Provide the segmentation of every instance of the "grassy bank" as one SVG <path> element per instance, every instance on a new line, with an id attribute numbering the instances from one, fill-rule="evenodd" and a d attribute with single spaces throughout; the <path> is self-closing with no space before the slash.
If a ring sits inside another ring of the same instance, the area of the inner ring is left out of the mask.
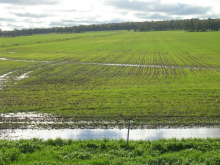
<path id="1" fill-rule="evenodd" d="M 220 116 L 220 89 L 219 85 L 220 81 L 220 53 L 219 40 L 220 32 L 192 33 L 181 31 L 152 32 L 112 31 L 102 32 L 91 32 L 80 34 L 56 34 L 40 35 L 17 38 L 0 38 L 0 43 L 7 43 L 7 45 L 0 47 L 0 58 L 4 58 L 9 60 L 0 60 L 0 71 L 1 75 L 11 72 L 5 79 L 3 86 L 3 90 L 0 90 L 0 113 L 15 112 L 28 112 L 33 111 L 43 113 L 47 113 L 71 117 L 77 120 L 121 120 L 132 118 L 138 121 L 148 119 L 149 122 L 161 122 L 174 121 L 178 124 L 196 121 L 195 118 L 204 118 L 203 124 L 207 118 L 219 125 L 218 117 Z M 18 80 L 18 77 L 28 72 L 28 77 Z M 46 42 L 37 42 L 41 39 Z M 35 44 L 28 44 L 33 41 Z"/>
<path id="2" fill-rule="evenodd" d="M 40 165 L 51 164 L 55 165 L 60 164 L 64 164 L 68 165 L 73 164 L 119 164 L 150 164 L 154 165 L 171 164 L 214 164 L 220 164 L 220 159 L 219 155 L 220 153 L 220 139 L 185 139 L 179 140 L 175 139 L 167 140 L 163 139 L 158 141 L 130 141 L 129 145 L 123 140 L 108 140 L 110 139 L 96 140 L 78 141 L 57 139 L 44 141 L 39 139 L 34 139 L 30 140 L 20 140 L 16 141 L 4 140 L 0 140 L 0 164 L 21 164 Z"/>

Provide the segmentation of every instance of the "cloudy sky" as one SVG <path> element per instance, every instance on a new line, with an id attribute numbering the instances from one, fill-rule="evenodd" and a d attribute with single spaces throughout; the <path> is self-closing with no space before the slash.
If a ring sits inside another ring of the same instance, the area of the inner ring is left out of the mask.
<path id="1" fill-rule="evenodd" d="M 220 18 L 220 0 L 147 0 L 0 0 L 0 29 L 5 30 L 12 30 L 15 28 L 19 29 L 28 28 L 35 28 L 65 26 L 72 26 L 84 24 L 86 25 L 90 24 L 111 23 L 145 21 L 170 20 L 177 19 L 198 18 L 204 19 L 209 18 Z"/>

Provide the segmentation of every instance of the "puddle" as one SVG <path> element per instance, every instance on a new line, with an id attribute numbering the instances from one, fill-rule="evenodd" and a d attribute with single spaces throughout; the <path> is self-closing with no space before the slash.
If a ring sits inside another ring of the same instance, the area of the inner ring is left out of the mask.
<path id="1" fill-rule="evenodd" d="M 204 70 L 220 70 L 220 68 L 212 68 L 196 67 L 190 67 L 178 66 L 174 66 L 170 65 L 172 66 L 160 65 L 150 65 L 134 64 L 127 64 L 111 63 L 94 63 L 80 62 L 76 62 L 64 61 L 59 63 L 67 63 L 65 62 L 71 63 L 75 63 L 85 65 L 95 65 L 112 66 L 116 66 L 133 67 L 150 67 L 157 68 L 174 69 L 187 69 Z M 39 62 L 48 63 L 57 62 L 55 61 L 45 61 L 29 60 L 13 60 L 4 58 L 0 58 L 0 60 L 4 60 L 17 61 L 34 62 Z"/>
<path id="2" fill-rule="evenodd" d="M 0 89 L 3 89 L 3 83 L 6 82 L 9 77 L 7 76 L 10 75 L 12 73 L 17 71 L 18 70 L 10 72 L 9 72 L 5 74 L 0 76 Z M 56 62 L 54 61 L 44 61 L 28 60 L 13 60 L 5 58 L 0 58 L 0 60 L 7 61 L 7 60 L 10 61 L 19 61 L 32 62 L 36 62 L 49 63 Z M 15 80 L 21 80 L 25 78 L 28 78 L 28 74 L 32 72 L 34 72 L 32 71 L 34 70 L 30 71 L 21 75 L 21 76 L 15 78 Z M 35 70 L 42 68 L 40 67 L 36 69 Z M 31 67 L 33 66 L 29 66 L 27 67 Z M 17 82 L 14 83 L 17 84 Z"/>
<path id="3" fill-rule="evenodd" d="M 0 117 L 9 118 L 17 117 L 18 118 L 28 118 L 26 117 L 30 118 L 39 117 L 45 117 L 50 115 L 45 113 L 44 114 L 38 113 L 38 114 L 34 112 L 30 112 L 26 113 L 24 112 L 20 112 L 18 113 L 12 113 L 0 114 Z"/>
<path id="4" fill-rule="evenodd" d="M 0 89 L 3 89 L 3 83 L 6 82 L 9 77 L 8 75 L 9 75 L 17 71 L 11 71 L 13 72 L 9 72 L 5 74 L 0 76 Z M 25 73 L 20 76 L 15 78 L 15 80 L 21 80 L 25 78 L 28 78 L 28 74 L 34 71 L 30 71 L 26 73 Z M 17 84 L 17 83 L 18 82 L 14 83 Z"/>
<path id="5" fill-rule="evenodd" d="M 39 61 L 31 60 L 13 60 L 4 58 L 0 58 L 0 60 L 9 61 L 19 61 L 32 62 L 37 62 Z"/>
<path id="6" fill-rule="evenodd" d="M 0 58 L 0 60 L 9 60 L 5 58 L 4 58 Z"/>
<path id="7" fill-rule="evenodd" d="M 21 80 L 25 78 L 28 78 L 28 74 L 34 71 L 28 71 L 30 72 L 25 73 L 18 77 L 16 77 L 16 80 Z"/>
<path id="8" fill-rule="evenodd" d="M 12 71 L 12 72 L 7 73 L 1 76 L 0 77 L 0 81 L 6 78 L 7 78 L 8 75 L 16 71 Z"/>
<path id="9" fill-rule="evenodd" d="M 0 89 L 4 89 L 3 88 L 2 86 L 4 82 L 6 82 L 9 77 L 7 76 L 13 73 L 14 72 L 16 71 L 11 71 L 13 72 L 9 72 L 5 74 L 0 76 Z"/>
<path id="10" fill-rule="evenodd" d="M 158 65 L 147 65 L 131 64 L 122 64 L 114 63 L 116 64 L 108 63 L 85 63 L 77 62 L 78 64 L 82 64 L 97 65 L 112 66 L 117 66 L 132 67 L 149 67 L 158 68 L 173 69 L 188 69 L 203 70 L 220 70 L 220 68 L 211 68 L 195 67 L 188 67 L 178 66 L 174 66 Z"/>
<path id="11" fill-rule="evenodd" d="M 71 139 L 75 140 L 82 139 L 80 140 L 87 139 L 101 139 L 105 138 L 114 139 L 127 139 L 127 135 L 128 131 L 127 129 L 75 129 L 59 129 L 55 130 L 55 129 L 48 130 L 26 129 L 7 129 L 5 130 L 1 130 L 0 133 L 0 139 L 12 139 L 10 140 L 27 139 L 38 138 L 46 140 L 49 139 L 54 139 L 58 138 L 67 139 Z M 132 140 L 156 140 L 164 138 L 167 139 L 175 138 L 179 139 L 186 138 L 220 138 L 220 129 L 218 128 L 196 128 L 194 129 L 143 129 L 145 130 L 138 129 L 130 130 L 129 133 L 129 139 Z"/>
<path id="12" fill-rule="evenodd" d="M 10 61 L 18 61 L 31 62 L 39 62 L 48 63 L 57 62 L 55 61 L 45 61 L 31 60 L 16 60 L 4 58 L 0 58 L 0 60 L 2 60 L 7 61 L 5 60 Z"/>

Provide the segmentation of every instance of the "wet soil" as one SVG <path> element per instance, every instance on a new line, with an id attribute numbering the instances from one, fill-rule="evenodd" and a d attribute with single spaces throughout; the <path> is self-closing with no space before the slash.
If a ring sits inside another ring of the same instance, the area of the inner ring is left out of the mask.
<path id="1" fill-rule="evenodd" d="M 128 119 L 132 120 L 131 121 L 130 129 L 146 129 L 169 128 L 180 128 L 203 127 L 214 127 L 220 128 L 220 116 L 213 117 L 205 116 L 200 117 L 196 116 L 175 116 L 177 117 L 169 116 L 106 116 L 100 116 L 102 117 L 94 116 L 74 116 L 70 117 L 66 116 L 58 116 L 45 114 L 19 113 L 17 114 L 0 114 L 0 129 L 13 129 L 17 128 L 28 129 L 28 128 L 35 129 L 60 129 L 64 128 L 77 129 L 96 129 L 94 128 L 107 129 L 118 128 L 120 129 L 127 128 Z M 134 67 L 146 67 L 169 68 L 176 69 L 174 68 L 183 69 L 199 69 L 220 70 L 219 68 L 207 68 L 185 67 L 175 66 L 153 65 L 124 64 L 98 63 L 88 63 L 65 61 L 60 62 L 50 61 L 21 60 L 17 60 L 2 58 L 0 60 L 22 61 L 31 62 L 38 62 L 45 63 L 45 65 L 54 65 L 60 63 L 76 63 L 84 65 L 104 65 L 111 66 Z M 0 89 L 3 89 L 3 83 L 7 81 L 8 77 L 11 74 L 17 71 L 14 71 L 0 76 Z M 18 77 L 14 78 L 17 80 L 20 80 L 24 78 L 28 78 L 28 74 L 33 71 L 42 68 L 38 67 L 33 70 L 29 70 Z"/>
<path id="2" fill-rule="evenodd" d="M 15 113 L 0 114 L 0 129 L 123 129 L 128 127 L 128 120 L 130 120 L 130 129 L 148 129 L 171 128 L 198 128 L 202 127 L 211 128 L 220 128 L 220 117 L 168 117 L 164 116 L 152 117 L 126 117 L 126 118 L 118 116 L 107 118 L 104 117 L 98 120 L 94 118 L 90 117 L 84 118 L 86 117 L 72 117 L 60 116 L 45 114 L 38 114 L 33 112 L 31 113 L 21 113 L 13 114 Z"/>
<path id="3" fill-rule="evenodd" d="M 198 67 L 194 67 L 182 66 L 166 65 L 153 65 L 137 64 L 127 64 L 111 63 L 98 63 L 82 62 L 67 61 L 63 61 L 60 63 L 75 63 L 83 65 L 98 65 L 111 66 L 115 66 L 132 67 L 150 67 L 157 68 L 174 69 L 187 69 L 204 70 L 220 70 L 220 68 L 212 68 Z M 49 63 L 53 63 L 57 61 L 46 61 L 30 60 L 17 60 L 4 58 L 0 58 L 0 60 L 18 61 L 33 62 Z"/>

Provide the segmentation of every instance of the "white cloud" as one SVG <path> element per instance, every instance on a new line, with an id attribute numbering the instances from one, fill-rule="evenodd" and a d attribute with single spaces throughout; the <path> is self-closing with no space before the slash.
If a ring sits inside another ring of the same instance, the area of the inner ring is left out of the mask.
<path id="1" fill-rule="evenodd" d="M 15 5 L 46 5 L 57 4 L 57 1 L 55 0 L 36 0 L 38 1 L 34 0 L 0 0 L 0 3 L 3 3 Z"/>
<path id="2" fill-rule="evenodd" d="M 70 26 L 82 24 L 108 23 L 122 21 L 120 22 L 133 21 L 162 20 L 173 19 L 182 19 L 195 17 L 204 18 L 215 18 L 220 17 L 220 13 L 218 8 L 220 5 L 220 1 L 216 0 L 203 1 L 191 0 L 183 0 L 185 1 L 177 0 L 79 0 L 81 1 L 75 0 L 70 1 L 68 0 L 0 0 L 0 20 L 1 24 L 0 28 L 4 30 L 11 30 L 19 27 L 20 29 L 25 28 L 47 27 L 62 26 Z"/>

